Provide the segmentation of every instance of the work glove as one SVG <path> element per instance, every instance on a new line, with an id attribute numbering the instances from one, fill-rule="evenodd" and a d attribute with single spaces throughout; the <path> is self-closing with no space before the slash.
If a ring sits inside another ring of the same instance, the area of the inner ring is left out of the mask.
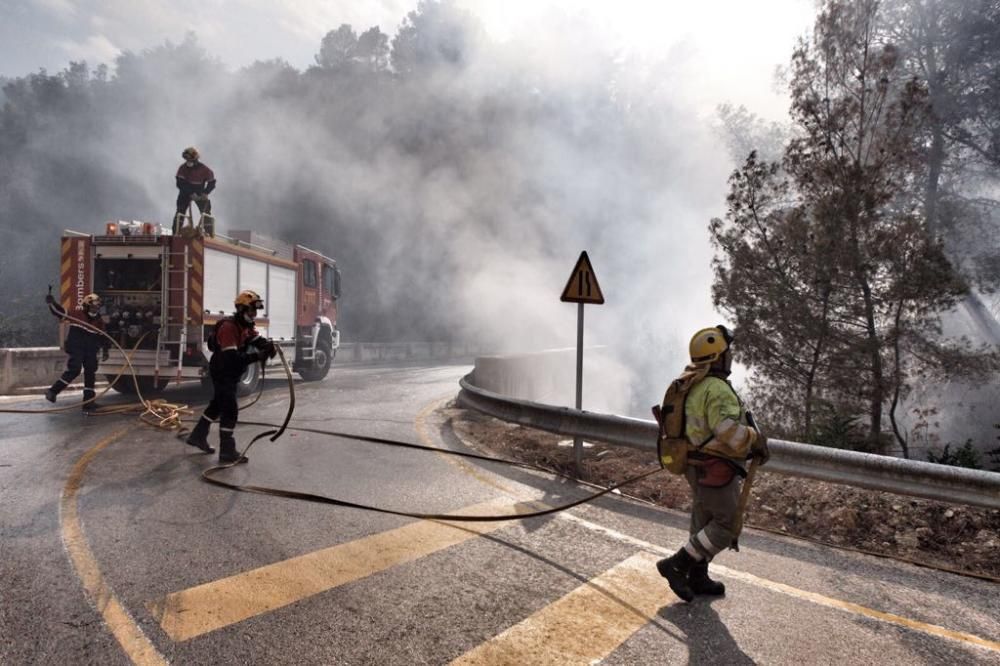
<path id="1" fill-rule="evenodd" d="M 109 358 L 109 349 L 105 347 L 106 348 L 102 348 L 102 353 L 101 360 L 102 362 L 106 362 Z"/>
<path id="2" fill-rule="evenodd" d="M 265 348 L 265 352 L 268 358 L 274 358 L 277 354 L 277 347 L 273 340 L 269 339 L 267 341 L 267 345 Z"/>
<path id="3" fill-rule="evenodd" d="M 45 302 L 48 304 L 51 304 L 55 303 L 55 298 L 51 295 L 53 294 L 47 294 L 45 298 Z"/>
<path id="4" fill-rule="evenodd" d="M 763 465 L 767 463 L 770 457 L 767 437 L 758 431 L 757 432 L 757 437 L 751 448 L 752 456 L 757 459 L 759 464 Z"/>

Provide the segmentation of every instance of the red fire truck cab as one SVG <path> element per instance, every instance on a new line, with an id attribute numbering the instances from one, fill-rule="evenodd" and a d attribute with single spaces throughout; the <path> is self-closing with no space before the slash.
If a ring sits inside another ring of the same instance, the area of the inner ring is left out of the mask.
<path id="1" fill-rule="evenodd" d="M 249 231 L 231 231 L 228 236 L 207 237 L 197 233 L 175 236 L 156 224 L 137 222 L 108 222 L 104 236 L 67 231 L 62 238 L 60 301 L 71 315 L 81 313 L 81 300 L 87 293 L 96 292 L 103 300 L 102 314 L 108 331 L 126 351 L 138 346 L 131 359 L 143 391 L 160 389 L 170 381 L 199 378 L 206 382 L 209 352 L 205 340 L 218 320 L 233 313 L 235 295 L 247 288 L 260 294 L 266 306 L 255 322 L 258 331 L 278 343 L 294 369 L 308 382 L 325 378 L 341 341 L 337 325 L 337 302 L 340 295 L 340 273 L 334 260 L 301 245 L 293 245 Z M 262 370 L 256 363 L 248 368 L 240 382 L 240 394 L 254 393 L 261 380 Z M 128 372 L 114 386 L 121 392 L 134 392 L 135 386 Z M 115 349 L 104 368 L 119 367 L 125 361 Z"/>

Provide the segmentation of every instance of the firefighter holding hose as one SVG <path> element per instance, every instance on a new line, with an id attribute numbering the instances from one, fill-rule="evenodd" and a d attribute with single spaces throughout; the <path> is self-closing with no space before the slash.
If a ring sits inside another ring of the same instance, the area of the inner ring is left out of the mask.
<path id="1" fill-rule="evenodd" d="M 220 427 L 220 441 L 219 462 L 224 463 L 247 463 L 248 459 L 237 452 L 234 431 L 238 418 L 237 385 L 246 368 L 253 363 L 262 362 L 275 356 L 277 349 L 272 341 L 259 335 L 254 324 L 258 312 L 264 308 L 263 300 L 255 291 L 244 290 L 235 298 L 235 311 L 233 315 L 218 322 L 208 341 L 209 348 L 212 353 L 209 368 L 215 394 L 185 442 L 209 454 L 214 452 L 207 439 L 212 424 L 218 422 Z"/>
<path id="2" fill-rule="evenodd" d="M 98 410 L 98 405 L 94 402 L 96 374 L 99 364 L 97 354 L 101 350 L 101 360 L 107 361 L 110 344 L 107 337 L 98 332 L 105 330 L 104 321 L 100 314 L 101 300 L 97 294 L 93 293 L 84 296 L 81 302 L 83 313 L 79 319 L 87 324 L 87 326 L 67 318 L 67 312 L 49 292 L 45 299 L 51 313 L 59 319 L 69 323 L 69 329 L 64 345 L 68 357 L 65 371 L 45 393 L 45 398 L 50 402 L 55 403 L 59 393 L 78 377 L 82 368 L 84 375 L 83 410 L 85 414 Z"/>

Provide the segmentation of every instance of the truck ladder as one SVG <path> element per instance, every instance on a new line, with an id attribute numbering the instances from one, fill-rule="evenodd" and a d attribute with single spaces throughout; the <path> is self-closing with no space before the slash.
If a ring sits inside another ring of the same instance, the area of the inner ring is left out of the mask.
<path id="1" fill-rule="evenodd" d="M 183 252 L 165 252 L 162 264 L 162 282 L 165 286 L 164 291 L 165 295 L 161 303 L 161 327 L 157 347 L 154 381 L 158 381 L 160 366 L 160 353 L 169 345 L 178 344 L 176 375 L 178 383 L 182 377 L 183 358 L 187 340 L 187 333 L 189 318 L 189 271 L 191 267 L 189 260 L 189 248 L 185 244 Z M 171 295 L 178 292 L 182 295 L 180 305 L 171 305 Z M 171 278 L 179 273 L 182 277 L 182 287 L 174 287 Z M 179 326 L 178 339 L 171 339 L 172 327 Z M 175 258 L 181 259 L 181 268 L 175 268 Z M 171 313 L 176 311 L 180 311 L 179 317 Z M 176 318 L 179 323 L 173 323 Z"/>

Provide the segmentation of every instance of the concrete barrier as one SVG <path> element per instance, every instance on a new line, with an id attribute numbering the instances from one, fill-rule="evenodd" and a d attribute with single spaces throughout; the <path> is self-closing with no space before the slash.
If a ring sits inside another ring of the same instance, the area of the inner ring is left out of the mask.
<path id="1" fill-rule="evenodd" d="M 334 364 L 382 362 L 416 360 L 471 359 L 476 352 L 475 346 L 465 343 L 431 342 L 376 343 L 358 342 L 341 344 L 336 353 Z M 66 354 L 57 347 L 15 348 L 0 349 L 0 395 L 8 394 L 27 387 L 47 386 L 61 374 L 65 366 Z M 99 380 L 104 376 L 99 372 Z"/>
<path id="2" fill-rule="evenodd" d="M 2 360 L 0 364 L 0 394 L 7 394 L 18 387 L 49 385 L 61 374 L 65 367 L 66 354 L 57 347 L 0 349 Z"/>

